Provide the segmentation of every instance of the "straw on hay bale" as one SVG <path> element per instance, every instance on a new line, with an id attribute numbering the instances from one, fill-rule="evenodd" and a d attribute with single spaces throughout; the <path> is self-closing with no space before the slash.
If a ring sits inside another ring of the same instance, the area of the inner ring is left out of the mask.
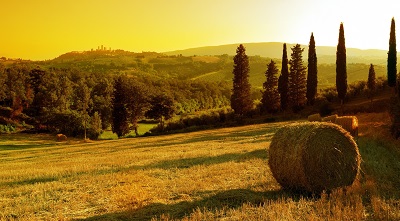
<path id="1" fill-rule="evenodd" d="M 332 115 L 325 117 L 322 118 L 322 122 L 330 122 L 335 123 L 335 121 L 338 116 L 337 114 L 333 115 Z"/>
<path id="2" fill-rule="evenodd" d="M 305 123 L 297 123 L 286 126 L 278 130 L 272 139 L 269 149 L 269 165 L 272 173 L 275 178 L 282 187 L 290 189 L 319 193 L 325 190 L 331 190 L 338 187 L 342 187 L 352 185 L 359 171 L 361 159 L 357 145 L 350 134 L 339 126 L 331 123 L 307 122 Z"/>
<path id="3" fill-rule="evenodd" d="M 320 122 L 321 121 L 321 117 L 319 113 L 315 114 L 313 114 L 308 116 L 308 121 L 312 122 L 316 121 Z"/>
<path id="4" fill-rule="evenodd" d="M 346 130 L 354 137 L 358 137 L 358 120 L 356 116 L 344 116 L 336 118 L 335 123 L 339 125 Z"/>
<path id="5" fill-rule="evenodd" d="M 58 142 L 63 141 L 67 141 L 67 136 L 63 134 L 57 134 L 56 137 L 57 141 L 60 141 Z"/>

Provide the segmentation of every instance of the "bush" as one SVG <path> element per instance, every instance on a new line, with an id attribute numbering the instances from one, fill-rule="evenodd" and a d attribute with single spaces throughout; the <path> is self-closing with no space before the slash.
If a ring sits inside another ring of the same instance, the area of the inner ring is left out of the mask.
<path id="1" fill-rule="evenodd" d="M 391 131 L 392 135 L 397 139 L 400 138 L 400 98 L 396 97 L 392 97 L 391 100 L 390 113 L 392 125 L 391 126 Z"/>
<path id="2" fill-rule="evenodd" d="M 328 87 L 330 88 L 326 88 L 322 90 L 321 91 L 321 95 L 320 95 L 321 97 L 326 99 L 329 102 L 333 102 L 337 100 L 338 99 L 338 95 L 335 87 Z"/>
<path id="3" fill-rule="evenodd" d="M 327 102 L 323 102 L 320 106 L 319 108 L 319 112 L 321 116 L 326 116 L 331 115 L 334 110 L 334 108 L 333 108 L 331 103 Z"/>
<path id="4" fill-rule="evenodd" d="M 87 134 L 90 139 L 94 140 L 98 139 L 98 138 L 103 131 L 102 130 L 102 123 L 100 115 L 99 116 L 98 112 L 95 112 L 93 116 L 90 119 L 90 121 L 88 127 Z"/>
<path id="5" fill-rule="evenodd" d="M 80 115 L 81 114 L 76 111 L 71 111 L 67 112 L 53 112 L 46 114 L 45 119 L 43 122 L 51 132 L 56 133 L 62 133 L 67 135 L 68 136 L 75 136 L 82 135 L 84 132 L 84 117 Z"/>
<path id="6" fill-rule="evenodd" d="M 16 127 L 13 125 L 9 125 L 11 124 L 4 125 L 0 124 L 0 133 L 11 133 L 16 131 Z"/>
<path id="7" fill-rule="evenodd" d="M 228 109 L 224 109 L 217 111 L 210 111 L 199 115 L 182 117 L 177 121 L 167 122 L 164 128 L 158 126 L 150 130 L 153 133 L 166 132 L 179 130 L 183 130 L 188 131 L 187 127 L 188 128 L 194 127 L 198 128 L 201 127 L 201 128 L 213 126 L 218 126 L 226 123 L 235 119 L 233 111 Z"/>

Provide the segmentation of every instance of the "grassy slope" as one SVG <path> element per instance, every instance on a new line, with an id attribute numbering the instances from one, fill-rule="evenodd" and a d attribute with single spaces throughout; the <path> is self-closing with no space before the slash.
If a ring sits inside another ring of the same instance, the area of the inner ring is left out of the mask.
<path id="1" fill-rule="evenodd" d="M 267 165 L 268 157 L 267 151 L 270 140 L 276 130 L 285 123 L 264 124 L 155 137 L 92 142 L 84 144 L 78 140 L 70 140 L 66 143 L 55 143 L 51 137 L 40 135 L 1 135 L 0 148 L 0 219 L 40 219 L 128 220 L 173 219 L 200 220 L 211 220 L 227 218 L 231 220 L 264 220 L 268 219 L 303 220 L 323 220 L 400 219 L 400 176 L 400 153 L 396 142 L 387 137 L 387 115 L 383 114 L 360 115 L 360 150 L 363 158 L 361 179 L 345 192 L 337 191 L 329 196 L 324 195 L 320 198 L 313 198 L 292 193 L 282 190 L 273 178 Z"/>

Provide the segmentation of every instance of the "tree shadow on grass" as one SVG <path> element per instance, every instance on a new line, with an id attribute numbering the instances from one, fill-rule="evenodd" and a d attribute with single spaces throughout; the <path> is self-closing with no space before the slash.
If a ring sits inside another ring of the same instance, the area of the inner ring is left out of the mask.
<path id="1" fill-rule="evenodd" d="M 240 153 L 232 153 L 215 156 L 205 156 L 193 158 L 188 158 L 169 160 L 159 162 L 152 164 L 141 166 L 134 166 L 126 169 L 161 169 L 184 168 L 188 168 L 199 165 L 208 165 L 219 164 L 232 161 L 239 162 L 245 161 L 258 158 L 261 159 L 268 159 L 268 153 L 266 149 L 259 149 L 250 152 Z"/>
<path id="2" fill-rule="evenodd" d="M 17 145 L 11 144 L 13 145 L 0 145 L 0 151 L 5 150 L 21 150 L 34 148 L 45 147 L 49 147 L 53 145 L 49 144 L 25 144 Z"/>
<path id="3" fill-rule="evenodd" d="M 120 167 L 100 169 L 95 171 L 91 171 L 83 172 L 76 174 L 60 176 L 45 176 L 25 179 L 17 181 L 7 182 L 0 183 L 0 186 L 13 186 L 29 185 L 39 183 L 45 183 L 50 182 L 57 181 L 63 178 L 67 178 L 71 176 L 79 176 L 89 174 L 101 174 L 99 175 L 114 173 L 131 171 L 132 170 L 162 169 L 166 170 L 173 169 L 181 169 L 188 168 L 200 165 L 208 165 L 219 164 L 233 161 L 236 162 L 241 162 L 257 158 L 266 160 L 268 157 L 268 152 L 264 149 L 259 149 L 250 152 L 240 153 L 234 153 L 226 154 L 215 156 L 205 156 L 193 158 L 176 159 L 172 160 L 168 160 L 146 165 L 140 166 L 135 165 L 126 167 Z"/>
<path id="4" fill-rule="evenodd" d="M 244 140 L 251 143 L 254 141 L 248 141 L 249 138 L 258 138 L 255 142 L 259 142 L 270 141 L 272 137 L 275 133 L 280 127 L 272 126 L 264 127 L 266 126 L 258 128 L 241 131 L 237 131 L 218 133 L 212 133 L 202 134 L 194 136 L 190 136 L 189 138 L 182 137 L 179 141 L 165 140 L 158 142 L 160 143 L 155 143 L 147 144 L 140 146 L 140 148 L 157 147 L 161 147 L 175 145 L 183 145 L 187 144 L 194 143 L 209 141 L 217 141 L 221 142 L 230 141 L 237 141 Z"/>
<path id="5" fill-rule="evenodd" d="M 272 200 L 273 201 L 280 199 L 285 199 L 289 198 L 293 200 L 297 201 L 304 196 L 299 193 L 295 193 L 285 190 L 275 190 L 264 192 L 258 192 L 246 189 L 234 189 L 216 193 L 216 194 L 197 201 L 184 201 L 173 204 L 153 203 L 138 209 L 127 211 L 100 215 L 84 219 L 77 219 L 82 221 L 103 220 L 150 220 L 167 214 L 172 219 L 181 219 L 191 214 L 196 208 L 204 209 L 211 211 L 219 210 L 225 208 L 235 209 L 241 207 L 243 204 L 248 203 L 256 206 Z"/>

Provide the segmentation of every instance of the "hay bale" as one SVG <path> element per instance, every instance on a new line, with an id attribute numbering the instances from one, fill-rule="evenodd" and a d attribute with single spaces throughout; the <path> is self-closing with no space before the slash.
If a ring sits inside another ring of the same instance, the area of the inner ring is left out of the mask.
<path id="1" fill-rule="evenodd" d="M 354 137 L 358 137 L 358 120 L 356 116 L 344 116 L 336 118 L 335 123 L 339 125 L 346 130 Z"/>
<path id="2" fill-rule="evenodd" d="M 328 122 L 335 123 L 335 121 L 338 116 L 337 114 L 333 115 L 332 115 L 325 117 L 322 118 L 322 122 Z"/>
<path id="3" fill-rule="evenodd" d="M 349 133 L 337 125 L 330 123 L 306 122 L 308 123 L 297 123 L 286 126 L 278 130 L 272 139 L 269 149 L 269 165 L 272 173 L 275 178 L 282 187 L 290 189 L 319 193 L 325 190 L 330 190 L 338 187 L 342 187 L 351 185 L 355 179 L 359 171 L 361 159 L 357 145 Z"/>
<path id="4" fill-rule="evenodd" d="M 56 136 L 56 140 L 59 142 L 63 141 L 67 141 L 67 136 L 63 134 L 57 134 Z"/>
<path id="5" fill-rule="evenodd" d="M 308 116 L 308 121 L 311 122 L 317 121 L 320 122 L 321 121 L 321 117 L 319 113 L 315 114 L 313 114 Z"/>

